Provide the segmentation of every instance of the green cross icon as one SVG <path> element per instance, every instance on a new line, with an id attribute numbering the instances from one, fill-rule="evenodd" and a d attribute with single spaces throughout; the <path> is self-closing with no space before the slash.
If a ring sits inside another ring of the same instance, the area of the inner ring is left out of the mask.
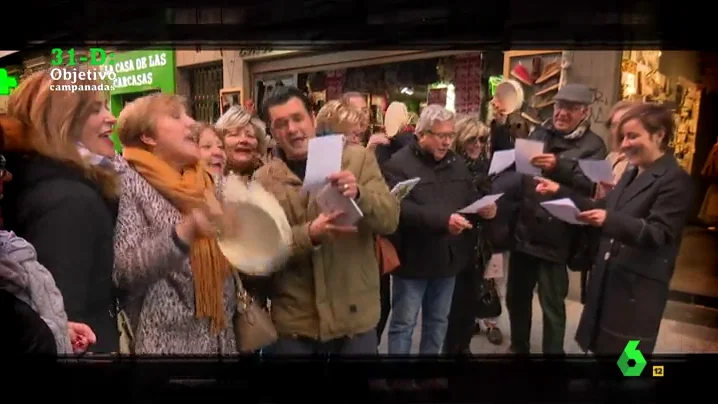
<path id="1" fill-rule="evenodd" d="M 0 68 L 0 95 L 9 95 L 11 89 L 17 87 L 18 84 L 16 78 L 12 77 L 13 76 L 8 76 L 7 70 L 3 68 Z"/>

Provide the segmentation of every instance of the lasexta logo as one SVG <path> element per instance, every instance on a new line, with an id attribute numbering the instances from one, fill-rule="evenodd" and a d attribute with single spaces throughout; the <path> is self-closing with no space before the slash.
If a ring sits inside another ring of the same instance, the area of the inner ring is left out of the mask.
<path id="1" fill-rule="evenodd" d="M 632 340 L 627 343 L 617 363 L 618 366 L 624 376 L 629 377 L 633 377 L 640 376 L 647 363 L 642 353 L 637 348 L 640 342 L 639 340 Z"/>

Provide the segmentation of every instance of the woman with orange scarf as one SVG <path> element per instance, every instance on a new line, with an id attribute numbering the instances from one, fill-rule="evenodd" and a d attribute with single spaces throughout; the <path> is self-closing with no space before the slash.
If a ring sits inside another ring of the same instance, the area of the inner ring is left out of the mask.
<path id="1" fill-rule="evenodd" d="M 199 159 L 198 139 L 192 134 L 193 119 L 188 116 L 179 97 L 163 94 L 155 94 L 140 98 L 125 107 L 119 117 L 119 137 L 124 146 L 123 158 L 117 163 L 121 178 L 122 191 L 115 237 L 115 262 L 113 279 L 128 296 L 126 308 L 133 333 L 133 351 L 138 354 L 228 354 L 236 351 L 231 319 L 236 309 L 236 291 L 230 268 L 217 245 L 215 220 L 221 213 L 212 179 Z"/>

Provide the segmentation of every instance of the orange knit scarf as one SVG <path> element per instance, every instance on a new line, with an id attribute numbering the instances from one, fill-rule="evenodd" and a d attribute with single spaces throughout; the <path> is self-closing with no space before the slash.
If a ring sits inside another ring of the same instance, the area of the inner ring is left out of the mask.
<path id="1" fill-rule="evenodd" d="M 199 163 L 196 167 L 186 169 L 181 173 L 159 158 L 147 151 L 140 148 L 124 147 L 123 156 L 131 166 L 182 213 L 187 214 L 206 203 L 206 198 L 214 198 L 214 185 L 211 177 Z M 230 275 L 228 262 L 221 252 L 215 238 L 198 238 L 191 244 L 190 261 L 194 280 L 195 294 L 195 309 L 197 318 L 209 318 L 213 332 L 217 333 L 227 326 L 223 295 L 225 278 Z"/>

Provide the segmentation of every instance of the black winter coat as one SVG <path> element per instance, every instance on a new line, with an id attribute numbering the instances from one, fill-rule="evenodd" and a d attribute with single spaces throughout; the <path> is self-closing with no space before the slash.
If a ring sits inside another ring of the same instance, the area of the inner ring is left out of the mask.
<path id="1" fill-rule="evenodd" d="M 89 324 L 97 337 L 97 343 L 89 349 L 93 352 L 117 352 L 119 348 L 119 337 L 116 321 L 112 315 L 116 295 L 111 277 L 114 259 L 113 248 L 114 228 L 117 211 L 117 202 L 104 199 L 97 185 L 85 177 L 79 170 L 51 159 L 34 154 L 26 155 L 6 153 L 8 170 L 13 173 L 13 180 L 6 184 L 2 206 L 5 228 L 24 238 L 34 246 L 38 255 L 38 261 L 51 272 L 62 295 L 69 321 Z"/>
<path id="2" fill-rule="evenodd" d="M 535 192 L 536 183 L 532 176 L 523 175 L 520 184 L 523 197 L 515 226 L 514 249 L 523 253 L 555 263 L 566 264 L 572 252 L 572 244 L 573 234 L 578 231 L 577 227 L 555 218 L 540 206 L 540 202 L 555 199 L 555 196 L 542 196 Z M 544 142 L 544 152 L 557 155 L 557 168 L 542 175 L 576 191 L 581 190 L 587 197 L 593 193 L 593 185 L 583 174 L 578 165 L 578 159 L 605 159 L 607 152 L 605 144 L 601 138 L 588 129 L 577 139 L 566 139 L 563 134 L 546 127 L 541 127 L 529 134 L 529 139 Z"/>
<path id="3" fill-rule="evenodd" d="M 394 272 L 395 276 L 411 278 L 451 277 L 456 275 L 467 266 L 472 257 L 472 251 L 475 240 L 473 232 L 464 232 L 458 235 L 452 235 L 447 231 L 450 216 L 476 200 L 479 195 L 474 186 L 472 175 L 463 159 L 451 151 L 439 162 L 422 150 L 416 142 L 396 152 L 383 168 L 385 176 L 390 187 L 403 180 L 419 177 L 420 181 L 402 201 L 400 219 L 397 236 L 394 240 L 402 266 Z"/>
<path id="4" fill-rule="evenodd" d="M 694 192 L 690 175 L 683 170 L 672 155 L 666 154 L 637 176 L 637 169 L 627 169 L 616 186 L 603 200 L 595 201 L 586 198 L 572 197 L 581 211 L 595 208 L 606 209 L 606 219 L 601 229 L 599 249 L 589 276 L 585 306 L 577 329 L 576 340 L 581 348 L 600 354 L 620 355 L 629 340 L 641 340 L 639 348 L 645 355 L 653 352 L 666 303 L 685 224 L 693 199 Z"/>
<path id="5" fill-rule="evenodd" d="M 408 145 L 416 142 L 416 135 L 412 132 L 401 132 L 390 139 L 389 144 L 387 145 L 377 145 L 375 151 L 375 155 L 380 166 L 389 161 L 394 154 Z"/>

